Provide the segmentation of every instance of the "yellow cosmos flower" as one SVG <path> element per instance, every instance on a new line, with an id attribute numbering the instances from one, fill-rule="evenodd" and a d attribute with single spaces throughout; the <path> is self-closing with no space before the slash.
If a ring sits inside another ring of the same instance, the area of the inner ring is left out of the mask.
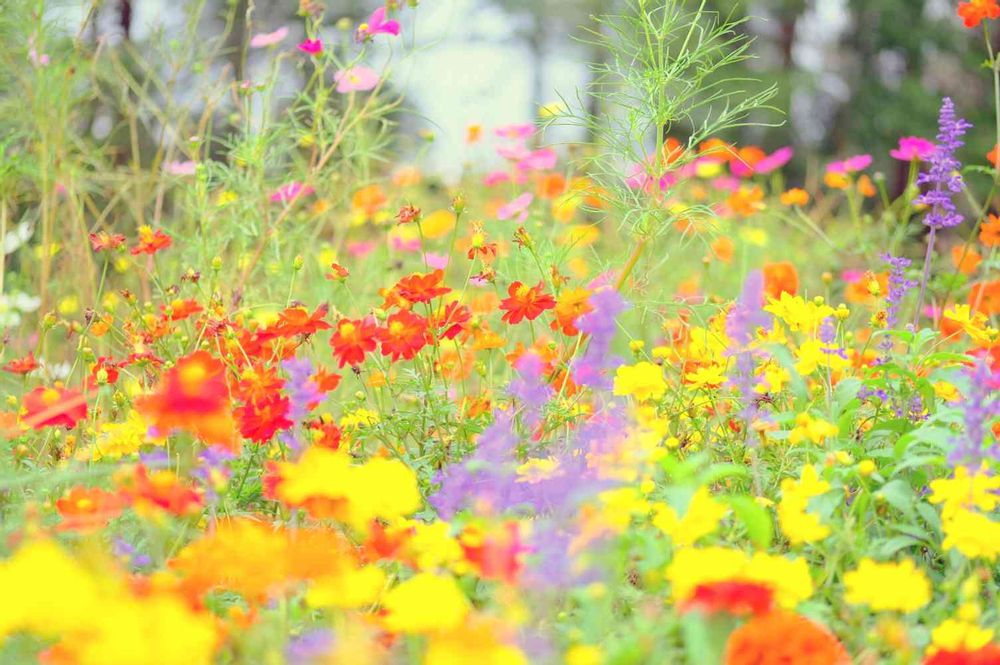
<path id="1" fill-rule="evenodd" d="M 796 418 L 796 426 L 789 435 L 788 440 L 793 446 L 808 440 L 815 444 L 822 445 L 827 438 L 836 437 L 839 433 L 839 429 L 833 424 L 821 419 L 812 417 L 809 413 L 802 412 Z"/>
<path id="2" fill-rule="evenodd" d="M 453 578 L 449 576 L 426 573 L 420 573 L 395 587 L 386 594 L 383 601 L 383 608 L 386 612 L 383 622 L 387 630 L 396 633 L 423 634 L 455 630 L 462 624 L 470 610 L 470 603 Z"/>
<path id="3" fill-rule="evenodd" d="M 706 487 L 699 487 L 694 494 L 683 517 L 679 517 L 676 511 L 671 507 L 662 503 L 654 506 L 653 525 L 670 536 L 675 546 L 690 546 L 701 538 L 714 532 L 727 512 L 727 506 L 715 500 Z"/>
<path id="4" fill-rule="evenodd" d="M 639 401 L 660 399 L 665 394 L 667 385 L 664 379 L 661 367 L 655 364 L 643 361 L 631 366 L 627 365 L 620 366 L 617 370 L 614 382 L 614 394 L 621 396 L 633 396 Z"/>
<path id="5" fill-rule="evenodd" d="M 815 466 L 809 464 L 803 468 L 799 481 L 787 477 L 781 482 L 782 497 L 777 509 L 779 524 L 783 533 L 793 545 L 816 542 L 830 535 L 831 531 L 829 526 L 823 524 L 818 516 L 807 511 L 809 500 L 825 493 L 831 489 L 828 482 L 820 480 Z"/>
<path id="6" fill-rule="evenodd" d="M 879 563 L 866 557 L 860 563 L 858 568 L 845 574 L 844 581 L 846 589 L 845 600 L 852 605 L 865 605 L 874 611 L 889 611 L 912 612 L 918 610 L 928 604 L 931 598 L 931 586 L 926 574 L 916 566 L 912 560 L 904 559 L 898 563 Z"/>

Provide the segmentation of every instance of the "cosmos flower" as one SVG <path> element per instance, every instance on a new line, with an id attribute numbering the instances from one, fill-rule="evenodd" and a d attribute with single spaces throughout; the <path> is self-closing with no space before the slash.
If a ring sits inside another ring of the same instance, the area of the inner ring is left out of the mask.
<path id="1" fill-rule="evenodd" d="M 287 26 L 283 26 L 270 33 L 258 33 L 253 36 L 249 43 L 250 48 L 258 49 L 273 46 L 281 42 L 287 37 L 289 30 Z"/>
<path id="2" fill-rule="evenodd" d="M 551 295 L 544 293 L 544 284 L 540 282 L 531 288 L 517 280 L 508 287 L 508 297 L 501 301 L 500 308 L 503 312 L 502 321 L 514 325 L 525 319 L 531 321 L 535 319 L 545 311 L 554 308 L 556 303 Z"/>
<path id="3" fill-rule="evenodd" d="M 309 55 L 314 56 L 321 54 L 323 50 L 323 45 L 321 40 L 317 38 L 318 39 L 306 39 L 297 45 L 298 50 Z"/>
<path id="4" fill-rule="evenodd" d="M 24 424 L 36 430 L 48 427 L 58 427 L 73 428 L 78 421 L 86 418 L 88 413 L 86 398 L 81 392 L 58 385 L 49 387 L 41 386 L 37 387 L 25 395 L 23 399 L 24 413 L 22 420 Z"/>
<path id="5" fill-rule="evenodd" d="M 386 8 L 382 6 L 375 9 L 366 21 L 359 25 L 356 31 L 356 40 L 360 42 L 367 40 L 377 35 L 382 34 L 397 36 L 400 34 L 400 26 L 399 22 L 393 19 L 386 20 Z"/>
<path id="6" fill-rule="evenodd" d="M 900 137 L 897 148 L 890 150 L 890 156 L 899 161 L 909 162 L 914 160 L 923 161 L 929 158 L 933 153 L 936 147 L 933 142 L 923 138 L 914 136 Z"/>
<path id="7" fill-rule="evenodd" d="M 335 73 L 334 77 L 337 92 L 342 93 L 346 93 L 366 91 L 372 90 L 378 85 L 380 78 L 377 72 L 371 68 L 358 65 L 345 70 L 340 70 Z"/>

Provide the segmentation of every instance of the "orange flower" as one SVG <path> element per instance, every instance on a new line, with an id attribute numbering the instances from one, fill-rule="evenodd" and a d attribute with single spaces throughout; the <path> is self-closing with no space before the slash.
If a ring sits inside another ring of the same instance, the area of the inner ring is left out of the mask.
<path id="1" fill-rule="evenodd" d="M 311 313 L 304 307 L 290 307 L 278 314 L 278 322 L 273 326 L 272 330 L 275 334 L 286 337 L 291 337 L 299 335 L 310 335 L 322 330 L 331 328 L 330 324 L 323 320 L 329 310 L 326 305 L 322 305 Z"/>
<path id="2" fill-rule="evenodd" d="M 733 258 L 735 249 L 733 241 L 729 238 L 725 236 L 721 236 L 711 243 L 711 250 L 715 258 L 727 264 L 731 262 Z"/>
<path id="3" fill-rule="evenodd" d="M 888 273 L 876 273 L 866 272 L 858 279 L 848 284 L 845 290 L 845 298 L 849 303 L 860 304 L 873 302 L 877 296 L 880 297 L 887 295 L 888 283 Z"/>
<path id="4" fill-rule="evenodd" d="M 971 286 L 967 301 L 970 306 L 987 316 L 991 316 L 1000 314 L 1000 279 L 988 282 L 981 282 L 975 283 Z"/>
<path id="5" fill-rule="evenodd" d="M 792 296 L 796 295 L 799 285 L 799 278 L 795 266 L 790 262 L 783 262 L 765 263 L 763 267 L 764 289 L 766 294 L 774 298 L 780 298 L 781 293 L 785 292 Z"/>
<path id="6" fill-rule="evenodd" d="M 828 172 L 824 176 L 824 183 L 832 189 L 846 189 L 850 183 L 850 179 L 845 174 L 836 172 Z"/>
<path id="7" fill-rule="evenodd" d="M 959 17 L 963 19 L 965 27 L 972 28 L 979 26 L 982 21 L 987 19 L 991 20 L 1000 18 L 1000 5 L 998 5 L 997 0 L 969 0 L 971 1 L 959 3 L 957 13 Z"/>
<path id="8" fill-rule="evenodd" d="M 341 368 L 346 364 L 356 366 L 363 362 L 366 353 L 374 350 L 376 346 L 376 334 L 378 329 L 373 319 L 369 318 L 353 320 L 342 319 L 338 322 L 337 327 L 330 340 L 330 344 L 333 349 L 333 355 L 338 361 Z"/>
<path id="9" fill-rule="evenodd" d="M 62 519 L 60 523 L 56 528 L 60 531 L 92 532 L 101 529 L 110 520 L 120 515 L 123 503 L 119 495 L 96 488 L 87 488 L 80 486 L 75 486 L 65 495 L 56 501 L 55 506 Z"/>
<path id="10" fill-rule="evenodd" d="M 426 303 L 439 296 L 446 294 L 452 290 L 448 287 L 442 285 L 444 274 L 443 270 L 437 269 L 428 274 L 415 273 L 400 280 L 394 289 L 400 296 L 411 303 Z"/>
<path id="11" fill-rule="evenodd" d="M 145 466 L 141 464 L 135 467 L 131 474 L 124 477 L 121 481 L 122 493 L 132 504 L 134 510 L 141 515 L 155 516 L 162 512 L 180 516 L 200 513 L 202 505 L 202 497 L 194 486 L 186 484 L 172 471 L 165 469 L 154 470 L 151 474 Z"/>
<path id="12" fill-rule="evenodd" d="M 923 665 L 1000 665 L 1000 644 L 991 643 L 985 645 L 974 651 L 964 650 L 942 650 L 938 651 L 924 660 Z"/>
<path id="13" fill-rule="evenodd" d="M 391 360 L 395 361 L 401 358 L 408 360 L 413 358 L 428 342 L 428 323 L 425 318 L 404 309 L 389 316 L 385 325 L 377 330 L 377 337 L 381 345 L 381 353 L 385 356 L 391 356 Z"/>
<path id="14" fill-rule="evenodd" d="M 234 424 L 229 406 L 229 393 L 225 375 L 225 365 L 205 351 L 200 350 L 178 360 L 175 366 L 165 372 L 155 391 L 136 400 L 136 408 L 162 436 L 179 429 L 191 433 L 208 443 L 235 446 Z"/>
<path id="15" fill-rule="evenodd" d="M 727 641 L 725 657 L 725 665 L 766 665 L 784 663 L 808 663 L 812 665 L 848 665 L 850 659 L 843 645 L 826 629 L 806 618 L 793 613 L 775 611 L 752 619 L 731 633 Z"/>
<path id="16" fill-rule="evenodd" d="M 987 247 L 994 247 L 1000 245 L 1000 218 L 990 213 L 987 220 L 982 223 L 980 230 L 979 240 Z"/>
<path id="17" fill-rule="evenodd" d="M 727 204 L 734 214 L 741 216 L 750 216 L 764 209 L 765 205 L 763 202 L 764 192 L 758 185 L 751 188 L 742 187 L 737 191 L 732 193 L 727 200 Z"/>
<path id="18" fill-rule="evenodd" d="M 23 401 L 24 410 L 23 423 L 36 430 L 53 426 L 74 427 L 78 421 L 87 417 L 87 405 L 85 396 L 78 391 L 64 388 L 60 384 L 52 387 L 39 386 L 24 396 Z"/>
<path id="19" fill-rule="evenodd" d="M 965 245 L 955 245 L 951 251 L 951 256 L 952 262 L 959 272 L 965 275 L 971 275 L 975 272 L 982 260 L 981 256 L 974 248 L 970 247 L 966 250 Z"/>
<path id="20" fill-rule="evenodd" d="M 467 524 L 458 538 L 466 561 L 472 565 L 478 576 L 484 579 L 502 580 L 508 583 L 514 583 L 522 567 L 522 556 L 526 550 L 520 539 L 518 522 L 511 520 L 488 531 L 477 524 Z"/>
<path id="21" fill-rule="evenodd" d="M 21 375 L 25 375 L 38 368 L 39 364 L 33 355 L 32 351 L 26 357 L 13 359 L 4 365 L 2 369 L 7 372 Z"/>
<path id="22" fill-rule="evenodd" d="M 482 137 L 482 131 L 483 129 L 481 124 L 469 124 L 466 129 L 466 133 L 465 142 L 469 144 L 473 144 L 480 141 Z"/>
<path id="23" fill-rule="evenodd" d="M 152 255 L 163 249 L 170 247 L 172 243 L 172 238 L 158 228 L 155 232 L 149 225 L 143 225 L 138 228 L 139 240 L 137 245 L 131 248 L 130 252 L 133 255 L 145 254 Z"/>
<path id="24" fill-rule="evenodd" d="M 556 198 L 565 192 L 566 188 L 566 179 L 562 174 L 556 173 L 550 173 L 541 176 L 537 184 L 536 191 L 539 198 L 548 200 Z"/>
<path id="25" fill-rule="evenodd" d="M 111 234 L 103 232 L 89 234 L 89 241 L 94 252 L 116 249 L 124 244 L 126 239 L 124 235 L 118 234 Z"/>
<path id="26" fill-rule="evenodd" d="M 543 283 L 539 282 L 535 287 L 529 287 L 519 281 L 515 281 L 508 288 L 509 297 L 502 300 L 499 307 L 504 313 L 501 320 L 506 323 L 517 324 L 526 318 L 530 321 L 535 319 L 545 311 L 555 307 L 556 303 L 552 296 L 543 292 Z"/>
<path id="27" fill-rule="evenodd" d="M 867 198 L 871 198 L 877 195 L 877 190 L 869 175 L 862 175 L 859 179 L 857 183 L 858 190 L 861 195 Z"/>
<path id="28" fill-rule="evenodd" d="M 453 339 L 458 335 L 468 329 L 472 316 L 469 308 L 455 301 L 449 303 L 432 317 L 432 326 L 441 339 Z"/>
<path id="29" fill-rule="evenodd" d="M 386 205 L 388 199 L 380 186 L 375 184 L 361 188 L 352 195 L 352 207 L 356 213 L 360 213 L 366 218 L 371 218 Z"/>
<path id="30" fill-rule="evenodd" d="M 799 188 L 792 188 L 781 194 L 780 201 L 783 205 L 790 206 L 797 206 L 801 207 L 807 205 L 810 200 L 810 196 L 806 190 Z"/>
<path id="31" fill-rule="evenodd" d="M 995 168 L 1000 167 L 1000 144 L 997 144 L 987 155 L 988 160 Z"/>
<path id="32" fill-rule="evenodd" d="M 161 311 L 164 317 L 172 321 L 178 321 L 186 319 L 193 315 L 203 311 L 204 308 L 194 299 L 190 299 L 184 300 L 178 299 L 171 302 L 168 307 L 167 305 L 161 305 Z"/>
<path id="33" fill-rule="evenodd" d="M 590 291 L 582 288 L 564 290 L 558 296 L 554 310 L 556 320 L 552 322 L 551 329 L 557 331 L 561 329 L 564 335 L 571 336 L 576 336 L 580 332 L 575 326 L 576 320 L 585 313 L 592 311 L 593 307 L 589 302 Z"/>

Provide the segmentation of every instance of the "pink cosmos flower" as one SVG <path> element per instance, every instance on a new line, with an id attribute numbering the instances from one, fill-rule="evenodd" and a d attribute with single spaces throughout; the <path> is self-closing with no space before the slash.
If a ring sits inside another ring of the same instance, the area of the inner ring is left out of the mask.
<path id="1" fill-rule="evenodd" d="M 495 132 L 496 137 L 511 139 L 525 139 L 534 134 L 535 129 L 533 125 L 529 123 L 513 124 L 498 127 Z"/>
<path id="2" fill-rule="evenodd" d="M 420 250 L 421 246 L 421 242 L 419 238 L 408 239 L 397 236 L 393 236 L 390 240 L 390 243 L 394 251 L 407 252 L 416 252 Z"/>
<path id="3" fill-rule="evenodd" d="M 357 66 L 344 70 L 340 70 L 335 74 L 334 78 L 337 84 L 336 87 L 337 92 L 344 93 L 359 91 L 368 91 L 373 89 L 379 84 L 379 74 L 374 70 L 364 66 Z"/>
<path id="4" fill-rule="evenodd" d="M 502 158 L 513 161 L 519 161 L 525 159 L 530 156 L 531 152 L 521 140 L 508 146 L 498 146 L 496 149 L 497 154 Z"/>
<path id="5" fill-rule="evenodd" d="M 256 49 L 269 47 L 277 44 L 284 40 L 287 36 L 289 31 L 288 27 L 283 26 L 270 33 L 258 33 L 253 36 L 249 44 L 250 48 Z"/>
<path id="6" fill-rule="evenodd" d="M 173 161 L 164 163 L 162 167 L 163 171 L 168 174 L 181 176 L 194 175 L 196 170 L 196 162 L 188 160 L 190 161 Z"/>
<path id="7" fill-rule="evenodd" d="M 424 260 L 430 268 L 439 269 L 445 269 L 449 262 L 449 256 L 446 254 L 440 254 L 428 252 L 424 254 Z"/>
<path id="8" fill-rule="evenodd" d="M 872 157 L 869 153 L 850 157 L 842 161 L 831 162 L 826 169 L 828 173 L 853 173 L 866 169 L 872 162 Z"/>
<path id="9" fill-rule="evenodd" d="M 367 21 L 358 26 L 356 33 L 356 40 L 359 42 L 364 41 L 378 34 L 386 34 L 397 36 L 400 34 L 400 23 L 394 19 L 386 20 L 386 11 L 385 7 L 380 7 L 373 11 Z"/>
<path id="10" fill-rule="evenodd" d="M 554 149 L 548 148 L 543 148 L 531 152 L 517 163 L 517 168 L 526 171 L 546 170 L 554 168 L 557 162 L 557 155 Z"/>
<path id="11" fill-rule="evenodd" d="M 371 241 L 356 241 L 352 242 L 347 242 L 346 249 L 350 255 L 356 258 L 363 259 L 373 251 L 376 247 L 376 243 Z"/>
<path id="12" fill-rule="evenodd" d="M 318 39 L 306 39 L 296 46 L 300 51 L 313 56 L 320 54 L 323 50 L 323 46 L 321 40 L 317 38 Z"/>
<path id="13" fill-rule="evenodd" d="M 747 164 L 738 159 L 731 160 L 730 169 L 732 174 L 737 177 L 744 178 L 757 174 L 765 174 L 770 173 L 784 166 L 791 160 L 794 155 L 794 150 L 790 147 L 786 146 L 779 149 L 752 165 Z"/>
<path id="14" fill-rule="evenodd" d="M 734 177 L 721 176 L 712 180 L 712 186 L 716 189 L 723 191 L 735 192 L 739 190 L 741 185 L 739 180 Z"/>
<path id="15" fill-rule="evenodd" d="M 860 280 L 863 276 L 864 272 L 859 270 L 853 269 L 846 269 L 841 272 L 841 279 L 845 282 L 850 283 L 854 283 Z"/>
<path id="16" fill-rule="evenodd" d="M 483 185 L 487 187 L 492 187 L 510 181 L 510 176 L 507 172 L 500 170 L 489 172 L 483 179 Z"/>
<path id="17" fill-rule="evenodd" d="M 497 218 L 500 220 L 506 220 L 517 216 L 518 220 L 522 222 L 526 220 L 528 215 L 527 210 L 534 199 L 534 194 L 527 192 L 500 207 L 497 211 Z"/>
<path id="18" fill-rule="evenodd" d="M 299 196 L 312 194 L 315 191 L 313 187 L 304 185 L 303 183 L 296 181 L 292 181 L 278 188 L 270 197 L 270 202 L 281 203 L 286 203 L 297 199 Z"/>
<path id="19" fill-rule="evenodd" d="M 923 161 L 930 157 L 936 148 L 936 145 L 931 141 L 920 137 L 912 136 L 900 137 L 897 149 L 890 150 L 890 156 L 897 160 L 907 162 L 915 160 Z"/>

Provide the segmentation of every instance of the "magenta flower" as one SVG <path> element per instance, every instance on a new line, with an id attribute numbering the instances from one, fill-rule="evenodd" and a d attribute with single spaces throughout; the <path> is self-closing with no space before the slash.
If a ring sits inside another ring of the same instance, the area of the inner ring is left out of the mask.
<path id="1" fill-rule="evenodd" d="M 340 70 L 335 74 L 334 78 L 337 84 L 336 87 L 337 92 L 346 93 L 360 91 L 368 91 L 373 89 L 379 84 L 379 76 L 377 72 L 370 68 L 362 66 L 357 66 L 344 70 Z"/>
<path id="2" fill-rule="evenodd" d="M 517 168 L 523 170 L 527 171 L 546 170 L 554 168 L 557 162 L 557 155 L 554 149 L 548 148 L 543 148 L 531 152 L 517 163 Z"/>
<path id="3" fill-rule="evenodd" d="M 258 49 L 273 46 L 281 42 L 287 37 L 289 30 L 287 27 L 283 26 L 270 33 L 258 33 L 253 36 L 249 44 L 250 48 Z"/>
<path id="4" fill-rule="evenodd" d="M 314 192 L 314 188 L 297 181 L 292 181 L 278 188 L 270 197 L 270 202 L 281 203 L 286 203 L 294 200 L 303 195 L 308 195 Z"/>
<path id="5" fill-rule="evenodd" d="M 386 20 L 386 11 L 385 7 L 380 7 L 373 11 L 367 21 L 358 26 L 356 33 L 356 39 L 359 43 L 379 34 L 386 34 L 397 36 L 400 34 L 400 23 L 394 19 Z"/>
<path id="6" fill-rule="evenodd" d="M 369 241 L 355 241 L 353 242 L 348 242 L 346 248 L 349 254 L 353 257 L 363 259 L 376 249 L 376 243 Z"/>
<path id="7" fill-rule="evenodd" d="M 518 141 L 513 144 L 505 146 L 497 146 L 496 151 L 499 156 L 510 161 L 519 161 L 528 158 L 531 152 L 522 141 Z"/>
<path id="8" fill-rule="evenodd" d="M 898 148 L 890 151 L 890 156 L 900 161 L 909 162 L 915 160 L 924 161 L 932 155 L 937 146 L 931 141 L 920 137 L 912 136 L 899 138 Z"/>
<path id="9" fill-rule="evenodd" d="M 872 162 L 872 157 L 869 153 L 850 157 L 842 161 L 831 162 L 827 167 L 826 171 L 829 173 L 837 173 L 846 174 L 861 171 L 868 167 Z"/>
<path id="10" fill-rule="evenodd" d="M 319 55 L 323 50 L 323 46 L 321 40 L 317 38 L 318 39 L 306 39 L 296 46 L 299 50 L 309 55 L 314 56 Z"/>
<path id="11" fill-rule="evenodd" d="M 446 254 L 441 254 L 429 252 L 425 252 L 423 257 L 429 268 L 442 269 L 446 268 L 449 262 L 449 256 Z"/>
<path id="12" fill-rule="evenodd" d="M 510 176 L 506 171 L 496 170 L 487 174 L 483 179 L 483 185 L 487 187 L 492 187 L 510 181 Z"/>
<path id="13" fill-rule="evenodd" d="M 757 174 L 765 174 L 770 173 L 784 166 L 792 159 L 794 152 L 791 147 L 786 146 L 779 149 L 761 159 L 752 166 L 738 159 L 733 159 L 731 163 L 730 168 L 732 175 L 741 178 L 745 178 Z"/>
<path id="14" fill-rule="evenodd" d="M 190 175 L 194 175 L 196 171 L 196 163 L 193 161 L 171 161 L 163 164 L 162 168 L 164 172 L 173 175 L 183 176 Z"/>
<path id="15" fill-rule="evenodd" d="M 508 203 L 501 206 L 497 211 L 497 217 L 500 221 L 510 219 L 516 216 L 521 223 L 526 220 L 528 215 L 527 210 L 534 199 L 534 195 L 530 192 L 526 192 Z"/>

